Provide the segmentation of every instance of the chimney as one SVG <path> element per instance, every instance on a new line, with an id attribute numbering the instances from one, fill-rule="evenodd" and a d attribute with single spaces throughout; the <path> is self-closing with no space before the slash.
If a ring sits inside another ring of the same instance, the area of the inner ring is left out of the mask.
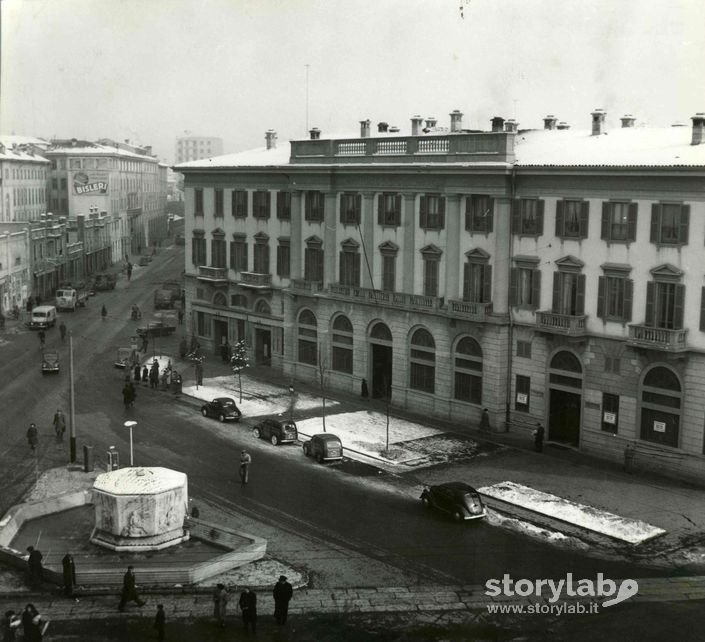
<path id="1" fill-rule="evenodd" d="M 419 115 L 414 115 L 411 119 L 412 132 L 411 130 L 412 135 L 420 135 L 423 121 L 423 118 Z"/>
<path id="2" fill-rule="evenodd" d="M 451 133 L 458 132 L 462 131 L 462 121 L 463 113 L 458 110 L 454 110 L 454 111 L 450 113 L 450 129 Z"/>
<path id="3" fill-rule="evenodd" d="M 147 156 L 151 156 L 152 154 L 152 146 L 150 145 L 146 145 L 148 146 L 144 146 L 145 153 Z"/>
<path id="4" fill-rule="evenodd" d="M 564 121 L 560 121 L 557 125 L 556 129 L 557 128 L 559 130 L 566 130 L 570 129 L 570 125 Z"/>
<path id="5" fill-rule="evenodd" d="M 693 123 L 691 145 L 699 145 L 705 142 L 705 113 L 699 111 L 695 116 L 691 117 Z"/>
<path id="6" fill-rule="evenodd" d="M 602 109 L 597 109 L 591 113 L 592 119 L 592 136 L 600 135 L 605 133 L 605 120 L 606 112 Z"/>
<path id="7" fill-rule="evenodd" d="M 271 129 L 265 132 L 266 148 L 268 150 L 276 148 L 276 144 L 277 136 L 276 132 Z"/>
<path id="8" fill-rule="evenodd" d="M 511 132 L 516 133 L 518 129 L 518 123 L 513 119 L 509 119 L 505 122 L 504 129 L 507 132 Z"/>
<path id="9" fill-rule="evenodd" d="M 544 130 L 552 130 L 556 129 L 557 122 L 557 118 L 553 115 L 547 115 L 544 119 Z"/>
<path id="10" fill-rule="evenodd" d="M 433 117 L 427 117 L 425 120 L 426 125 L 426 129 L 430 130 L 436 127 L 437 123 L 437 119 Z"/>
<path id="11" fill-rule="evenodd" d="M 496 116 L 491 119 L 492 127 L 492 132 L 502 132 L 504 127 L 504 122 L 505 122 L 504 118 Z"/>
<path id="12" fill-rule="evenodd" d="M 400 130 L 398 126 L 390 126 L 388 131 L 391 133 L 399 133 Z"/>
<path id="13" fill-rule="evenodd" d="M 315 127 L 309 131 L 311 140 L 316 140 L 320 139 L 321 130 Z"/>
<path id="14" fill-rule="evenodd" d="M 378 133 L 386 133 L 388 130 L 388 123 L 384 122 L 379 122 L 377 125 L 378 129 Z"/>
<path id="15" fill-rule="evenodd" d="M 626 114 L 622 117 L 621 118 L 622 128 L 633 128 L 636 120 L 631 114 Z"/>
<path id="16" fill-rule="evenodd" d="M 72 147 L 76 147 L 78 142 L 76 138 L 72 138 L 71 141 L 71 145 Z"/>
<path id="17" fill-rule="evenodd" d="M 366 138 L 370 137 L 371 131 L 371 122 L 368 118 L 367 120 L 360 120 L 360 134 L 361 138 Z"/>

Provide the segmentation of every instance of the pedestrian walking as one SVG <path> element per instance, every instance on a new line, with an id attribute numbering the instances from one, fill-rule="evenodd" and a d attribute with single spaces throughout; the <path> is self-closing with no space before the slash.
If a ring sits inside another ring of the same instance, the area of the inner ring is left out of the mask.
<path id="1" fill-rule="evenodd" d="M 38 446 L 38 432 L 35 424 L 31 423 L 27 431 L 26 435 L 28 443 L 32 451 L 34 452 Z"/>
<path id="2" fill-rule="evenodd" d="M 23 638 L 24 642 L 41 642 L 43 634 L 46 630 L 46 626 L 48 626 L 48 622 L 43 622 L 41 615 L 33 604 L 29 603 L 25 608 L 22 615 L 21 621 L 23 629 Z"/>
<path id="3" fill-rule="evenodd" d="M 27 562 L 28 566 L 30 584 L 35 588 L 41 584 L 43 576 L 43 568 L 42 564 L 43 554 L 33 546 L 29 545 L 26 550 L 27 550 L 29 554 Z"/>
<path id="4" fill-rule="evenodd" d="M 162 642 L 165 638 L 165 627 L 166 621 L 164 608 L 163 604 L 157 604 L 157 611 L 155 617 L 154 627 L 157 632 L 157 639 Z"/>
<path id="5" fill-rule="evenodd" d="M 26 310 L 27 312 L 31 312 L 34 306 L 34 300 L 31 296 L 27 299 L 26 304 Z"/>
<path id="6" fill-rule="evenodd" d="M 127 264 L 127 277 L 128 281 L 130 281 L 132 273 L 132 269 L 133 269 L 132 265 L 129 261 Z"/>
<path id="7" fill-rule="evenodd" d="M 543 450 L 543 443 L 545 431 L 543 425 L 539 422 L 536 429 L 533 434 L 534 434 L 534 443 L 536 452 L 541 453 Z"/>
<path id="8" fill-rule="evenodd" d="M 149 381 L 149 370 L 147 366 L 148 365 L 144 365 L 142 369 L 142 382 L 144 383 L 148 383 Z"/>
<path id="9" fill-rule="evenodd" d="M 66 430 L 66 422 L 65 417 L 61 409 L 57 409 L 53 419 L 53 424 L 58 443 L 59 442 L 63 441 L 63 437 Z"/>
<path id="10" fill-rule="evenodd" d="M 38 333 L 38 336 L 40 345 L 40 349 L 43 349 L 45 345 L 45 341 L 46 335 L 44 330 L 40 329 Z"/>
<path id="11" fill-rule="evenodd" d="M 3 642 L 15 642 L 17 629 L 18 629 L 22 622 L 19 616 L 18 617 L 14 610 L 7 610 L 4 615 L 2 628 L 3 636 Z"/>
<path id="12" fill-rule="evenodd" d="M 225 618 L 227 614 L 227 607 L 229 596 L 226 588 L 222 583 L 218 583 L 214 591 L 213 596 L 214 609 L 213 614 L 218 624 L 222 629 L 225 625 Z"/>
<path id="13" fill-rule="evenodd" d="M 138 382 L 141 380 L 141 368 L 139 364 L 139 363 L 134 366 L 134 380 Z"/>
<path id="14" fill-rule="evenodd" d="M 483 408 L 482 415 L 480 421 L 479 428 L 480 432 L 490 432 L 490 427 L 489 412 L 487 408 Z"/>
<path id="15" fill-rule="evenodd" d="M 70 553 L 67 553 L 62 559 L 62 570 L 64 589 L 64 594 L 68 597 L 78 599 L 74 597 L 74 591 L 76 584 L 76 575 L 74 559 Z"/>
<path id="16" fill-rule="evenodd" d="M 150 388 L 154 389 L 158 388 L 159 376 L 159 363 L 155 360 L 152 365 L 150 371 L 149 377 L 150 383 Z"/>
<path id="17" fill-rule="evenodd" d="M 196 382 L 197 385 L 203 385 L 203 366 L 201 362 L 202 361 L 198 361 L 195 366 L 195 370 Z"/>
<path id="18" fill-rule="evenodd" d="M 249 478 L 249 468 L 252 460 L 250 455 L 244 448 L 241 452 L 240 459 L 239 473 L 242 485 L 248 484 Z"/>
<path id="19" fill-rule="evenodd" d="M 142 336 L 142 340 L 141 351 L 145 354 L 148 350 L 148 337 L 146 334 Z"/>
<path id="20" fill-rule="evenodd" d="M 361 382 L 361 397 L 364 401 L 369 399 L 369 392 L 368 385 L 366 379 L 363 378 Z"/>
<path id="21" fill-rule="evenodd" d="M 281 575 L 273 590 L 273 594 L 275 605 L 274 617 L 277 624 L 284 625 L 287 619 L 289 603 L 293 595 L 293 587 L 287 580 L 287 576 Z"/>
<path id="22" fill-rule="evenodd" d="M 226 339 L 226 341 L 221 345 L 221 356 L 223 363 L 229 363 L 230 361 L 230 346 Z"/>
<path id="23" fill-rule="evenodd" d="M 251 627 L 253 633 L 256 633 L 257 609 L 257 595 L 251 588 L 247 588 L 241 592 L 239 603 L 239 607 L 241 611 L 243 622 L 243 627 L 247 633 Z"/>
<path id="24" fill-rule="evenodd" d="M 101 312 L 102 320 L 105 321 L 107 316 L 107 309 L 105 305 L 103 303 L 101 310 Z"/>
<path id="25" fill-rule="evenodd" d="M 65 338 L 67 330 L 66 324 L 62 320 L 59 326 L 59 329 L 62 342 L 65 341 Z"/>
<path id="26" fill-rule="evenodd" d="M 118 610 L 123 613 L 126 603 L 133 600 L 140 608 L 146 603 L 139 598 L 137 591 L 136 578 L 133 570 L 134 566 L 130 565 L 123 577 L 123 583 L 120 602 L 118 606 Z"/>

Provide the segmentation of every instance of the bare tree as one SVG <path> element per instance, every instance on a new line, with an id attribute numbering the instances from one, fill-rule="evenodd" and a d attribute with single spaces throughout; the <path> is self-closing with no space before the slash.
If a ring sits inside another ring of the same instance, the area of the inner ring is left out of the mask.
<path id="1" fill-rule="evenodd" d="M 239 402 L 242 403 L 242 393 L 241 374 L 242 370 L 249 366 L 249 359 L 247 355 L 248 349 L 244 339 L 240 339 L 235 345 L 233 351 L 230 362 L 232 370 L 238 377 L 239 393 Z"/>

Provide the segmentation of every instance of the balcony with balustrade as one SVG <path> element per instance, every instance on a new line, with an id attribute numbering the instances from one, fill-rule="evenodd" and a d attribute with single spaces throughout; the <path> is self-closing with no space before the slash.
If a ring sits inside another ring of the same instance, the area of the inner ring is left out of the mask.
<path id="1" fill-rule="evenodd" d="M 581 337 L 587 335 L 586 323 L 587 315 L 570 315 L 560 314 L 549 311 L 536 311 L 536 324 L 539 331 L 551 334 L 555 334 L 573 337 Z"/>
<path id="2" fill-rule="evenodd" d="M 627 340 L 627 344 L 632 347 L 674 353 L 687 351 L 687 347 L 686 342 L 688 329 L 673 329 L 661 328 L 635 324 L 636 325 L 629 325 L 629 336 Z"/>
<path id="3" fill-rule="evenodd" d="M 323 283 L 319 281 L 311 281 L 303 279 L 291 279 L 290 289 L 293 294 L 306 294 L 311 295 L 318 294 L 324 291 Z"/>
<path id="4" fill-rule="evenodd" d="M 268 274 L 251 272 L 241 272 L 240 275 L 239 286 L 255 290 L 264 290 L 271 289 L 272 285 L 272 275 Z"/>
<path id="5" fill-rule="evenodd" d="M 452 299 L 447 301 L 447 313 L 450 318 L 460 319 L 481 322 L 486 322 L 492 313 L 494 305 L 490 302 L 483 303 Z"/>
<path id="6" fill-rule="evenodd" d="M 330 298 L 379 305 L 408 310 L 420 310 L 437 311 L 442 308 L 443 299 L 438 297 L 387 291 L 334 283 L 328 285 L 326 292 Z"/>
<path id="7" fill-rule="evenodd" d="M 197 279 L 200 281 L 207 282 L 213 284 L 227 284 L 228 282 L 227 268 L 207 266 L 199 266 L 198 269 Z"/>

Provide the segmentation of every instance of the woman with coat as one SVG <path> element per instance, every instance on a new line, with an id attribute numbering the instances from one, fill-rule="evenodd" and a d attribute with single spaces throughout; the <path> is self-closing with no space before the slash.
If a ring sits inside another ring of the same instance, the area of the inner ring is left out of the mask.
<path id="1" fill-rule="evenodd" d="M 22 614 L 22 624 L 24 636 L 23 639 L 27 642 L 41 642 L 42 638 L 42 628 L 41 617 L 38 611 L 33 604 L 29 603 L 26 606 Z"/>

